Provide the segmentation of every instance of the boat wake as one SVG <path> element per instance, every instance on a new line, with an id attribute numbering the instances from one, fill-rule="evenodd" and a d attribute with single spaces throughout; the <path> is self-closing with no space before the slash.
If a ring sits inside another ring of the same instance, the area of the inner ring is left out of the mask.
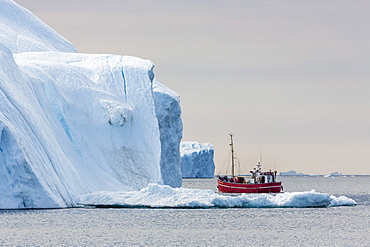
<path id="1" fill-rule="evenodd" d="M 337 197 L 323 193 L 320 193 L 313 190 L 306 192 L 289 192 L 277 194 L 242 194 L 238 196 L 230 196 L 218 194 L 211 190 L 207 190 L 180 188 L 173 188 L 169 186 L 164 186 L 156 184 L 149 184 L 148 187 L 139 191 L 127 192 L 106 192 L 106 191 L 91 193 L 79 196 L 75 202 L 79 205 L 85 206 L 106 207 L 128 207 L 165 208 L 295 208 L 318 207 L 353 206 L 357 204 L 354 200 L 343 196 Z"/>

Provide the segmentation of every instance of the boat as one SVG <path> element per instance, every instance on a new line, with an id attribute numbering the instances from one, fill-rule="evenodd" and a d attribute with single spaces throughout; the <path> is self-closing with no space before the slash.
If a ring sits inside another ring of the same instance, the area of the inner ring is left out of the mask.
<path id="1" fill-rule="evenodd" d="M 235 154 L 233 140 L 233 134 L 230 134 L 231 144 L 230 142 L 231 152 L 231 178 L 226 175 L 222 176 L 218 175 L 217 178 L 217 184 L 218 192 L 223 193 L 278 193 L 282 192 L 283 188 L 281 181 L 276 181 L 277 171 L 271 171 L 271 170 L 263 172 L 261 169 L 261 161 L 257 163 L 257 167 L 250 171 L 251 175 L 250 177 L 239 175 L 235 175 Z"/>

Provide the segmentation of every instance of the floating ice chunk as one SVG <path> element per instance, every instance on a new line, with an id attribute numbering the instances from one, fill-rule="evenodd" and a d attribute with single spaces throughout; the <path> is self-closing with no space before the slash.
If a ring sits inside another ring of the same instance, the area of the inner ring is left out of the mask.
<path id="1" fill-rule="evenodd" d="M 185 208 L 191 208 L 196 207 L 200 208 L 207 207 L 213 207 L 214 205 L 211 199 L 217 195 L 212 190 L 192 190 L 184 188 L 173 188 L 166 185 L 162 186 L 157 184 L 149 184 L 148 187 L 139 191 L 129 192 L 99 192 L 86 194 L 78 197 L 76 202 L 81 205 L 111 206 L 134 207 L 172 207 L 176 208 L 180 207 Z"/>
<path id="2" fill-rule="evenodd" d="M 354 200 L 345 196 L 341 196 L 337 197 L 333 196 L 330 196 L 331 201 L 329 206 L 333 207 L 340 206 L 353 206 L 357 204 Z"/>
<path id="3" fill-rule="evenodd" d="M 308 192 L 290 192 L 278 194 L 244 194 L 237 196 L 220 195 L 211 190 L 207 190 L 180 188 L 172 188 L 168 186 L 163 186 L 156 184 L 149 184 L 148 187 L 139 191 L 123 192 L 99 192 L 86 194 L 78 197 L 76 203 L 81 205 L 113 207 L 148 207 L 155 208 L 159 207 L 164 208 L 208 208 L 212 207 L 227 208 L 239 207 L 242 208 L 265 208 L 288 207 L 300 208 L 311 207 L 350 206 L 357 205 L 355 201 L 344 196 L 337 198 L 324 193 L 318 193 L 313 190 Z"/>

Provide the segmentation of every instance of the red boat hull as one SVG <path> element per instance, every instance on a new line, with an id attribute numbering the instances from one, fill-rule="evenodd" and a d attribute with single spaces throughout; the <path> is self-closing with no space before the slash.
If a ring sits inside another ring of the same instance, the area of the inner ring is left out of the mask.
<path id="1" fill-rule="evenodd" d="M 222 181 L 218 179 L 217 178 L 218 187 L 218 191 L 222 193 L 280 193 L 282 190 L 282 186 L 281 182 L 255 184 L 237 183 Z"/>

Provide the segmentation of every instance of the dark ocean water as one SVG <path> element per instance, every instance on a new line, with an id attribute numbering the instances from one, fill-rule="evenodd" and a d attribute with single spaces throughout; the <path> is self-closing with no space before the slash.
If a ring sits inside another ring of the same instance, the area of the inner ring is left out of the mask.
<path id="1" fill-rule="evenodd" d="M 6 210 L 0 211 L 0 246 L 370 246 L 370 192 L 370 177 L 346 177 L 334 178 L 312 177 L 282 177 L 284 188 L 286 192 L 314 190 L 336 196 L 344 195 L 357 201 L 357 206 L 352 206 L 321 208 L 223 208 L 193 209 L 105 208 L 81 208 L 50 210 Z M 188 179 L 183 181 L 183 186 L 189 188 L 212 189 L 216 190 L 216 181 L 212 179 Z"/>

